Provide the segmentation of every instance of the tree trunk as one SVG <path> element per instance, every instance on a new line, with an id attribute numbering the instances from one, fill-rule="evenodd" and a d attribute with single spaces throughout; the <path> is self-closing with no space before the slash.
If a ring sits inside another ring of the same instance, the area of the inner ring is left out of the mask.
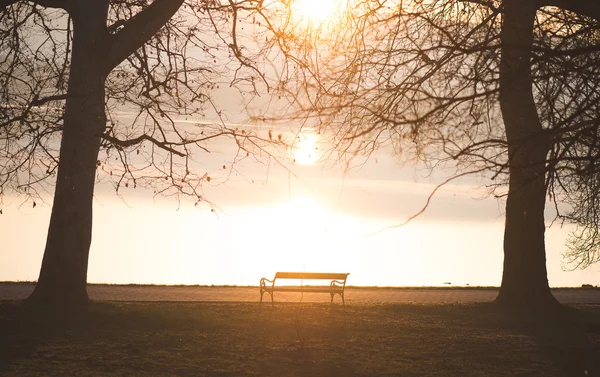
<path id="1" fill-rule="evenodd" d="M 105 99 L 105 77 L 100 68 L 101 58 L 107 42 L 106 20 L 108 1 L 72 1 L 69 11 L 73 21 L 73 40 L 72 59 L 64 117 L 64 125 L 61 144 L 59 165 L 52 211 L 45 250 L 39 278 L 33 293 L 27 300 L 57 306 L 86 304 L 88 300 L 86 287 L 88 261 L 92 232 L 92 206 L 97 160 L 102 134 L 106 128 Z"/>
<path id="2" fill-rule="evenodd" d="M 544 235 L 545 231 L 544 212 L 546 194 L 545 173 L 545 162 L 550 146 L 550 140 L 542 128 L 537 112 L 532 90 L 531 63 L 531 53 L 533 38 L 533 25 L 536 12 L 534 0 L 505 0 L 501 34 L 502 46 L 500 72 L 500 102 L 508 144 L 510 181 L 506 209 L 506 218 L 504 240 L 504 266 L 501 286 L 497 301 L 502 304 L 519 307 L 531 306 L 537 307 L 557 304 L 550 291 L 547 278 Z"/>

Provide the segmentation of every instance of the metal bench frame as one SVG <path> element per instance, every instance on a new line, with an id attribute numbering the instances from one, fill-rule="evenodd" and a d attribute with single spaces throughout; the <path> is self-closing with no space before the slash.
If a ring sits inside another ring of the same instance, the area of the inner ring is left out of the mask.
<path id="1" fill-rule="evenodd" d="M 262 303 L 264 293 L 270 293 L 272 304 L 274 304 L 273 292 L 299 292 L 322 293 L 329 293 L 331 297 L 330 305 L 333 303 L 333 299 L 336 294 L 341 296 L 344 307 L 345 305 L 344 291 L 346 282 L 349 273 L 298 272 L 276 272 L 275 277 L 271 280 L 265 278 L 261 278 L 260 283 L 260 303 Z M 275 286 L 277 279 L 315 280 L 330 280 L 329 285 L 307 286 Z"/>

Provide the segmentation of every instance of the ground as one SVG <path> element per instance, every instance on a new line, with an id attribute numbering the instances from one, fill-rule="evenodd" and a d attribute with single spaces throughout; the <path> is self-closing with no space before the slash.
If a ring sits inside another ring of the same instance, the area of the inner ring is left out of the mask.
<path id="1" fill-rule="evenodd" d="M 108 301 L 156 301 L 163 302 L 170 301 L 233 302 L 257 302 L 260 297 L 259 287 L 214 286 L 175 286 L 153 285 L 120 285 L 90 284 L 87 289 L 91 300 Z M 498 294 L 498 287 L 464 287 L 460 288 L 446 287 L 391 287 L 387 288 L 373 287 L 346 287 L 346 300 L 350 303 L 463 303 L 490 302 L 494 300 Z M 559 302 L 567 304 L 600 304 L 600 288 L 560 288 L 551 290 Z M 33 290 L 34 285 L 30 283 L 20 283 L 0 282 L 0 300 L 15 299 L 25 299 Z M 326 294 L 303 294 L 283 293 L 277 292 L 274 299 L 279 302 L 329 302 L 330 297 Z M 341 302 L 340 298 L 336 295 L 336 302 Z M 267 295 L 265 299 L 271 300 Z"/>
<path id="2" fill-rule="evenodd" d="M 600 305 L 573 304 L 556 313 L 520 313 L 501 309 L 493 303 L 420 303 L 348 302 L 345 307 L 339 304 L 280 301 L 273 306 L 249 302 L 189 302 L 95 301 L 87 308 L 66 315 L 27 307 L 22 300 L 1 300 L 0 305 L 0 375 L 7 376 L 289 376 L 600 376 Z"/>

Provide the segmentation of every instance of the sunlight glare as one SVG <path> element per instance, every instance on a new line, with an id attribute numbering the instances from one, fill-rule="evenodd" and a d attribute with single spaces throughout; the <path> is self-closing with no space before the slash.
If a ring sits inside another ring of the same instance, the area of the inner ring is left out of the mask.
<path id="1" fill-rule="evenodd" d="M 277 260 L 279 265 L 288 267 L 301 271 L 307 266 L 314 268 L 327 261 L 326 255 L 329 249 L 329 244 L 327 228 L 330 221 L 330 212 L 311 196 L 295 196 L 288 201 L 273 207 L 268 217 L 275 220 L 270 225 L 269 247 L 262 250 L 263 253 L 272 254 L 265 259 Z M 270 247 L 274 248 L 269 252 Z"/>
<path id="2" fill-rule="evenodd" d="M 292 14 L 299 20 L 313 24 L 322 24 L 328 19 L 332 17 L 335 10 L 339 2 L 335 0 L 293 0 L 292 6 Z"/>
<path id="3" fill-rule="evenodd" d="M 294 162 L 300 164 L 310 164 L 314 163 L 318 161 L 320 157 L 318 150 L 318 144 L 319 138 L 317 134 L 313 133 L 302 133 L 297 136 L 293 148 Z"/>
<path id="4" fill-rule="evenodd" d="M 295 224 L 297 228 L 306 228 L 307 226 L 314 225 L 316 221 L 323 218 L 324 212 L 317 202 L 311 198 L 306 196 L 295 196 L 289 203 L 285 204 L 285 211 L 291 223 Z"/>

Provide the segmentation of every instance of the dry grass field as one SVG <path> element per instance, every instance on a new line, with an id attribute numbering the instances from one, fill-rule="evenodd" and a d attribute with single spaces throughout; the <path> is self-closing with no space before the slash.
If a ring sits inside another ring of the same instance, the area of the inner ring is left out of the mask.
<path id="1" fill-rule="evenodd" d="M 97 302 L 80 311 L 66 315 L 25 307 L 21 301 L 0 300 L 0 376 L 343 376 L 599 376 L 600 370 L 600 306 L 572 306 L 559 313 L 519 313 L 502 310 L 492 303 L 472 304 L 351 304 L 344 308 L 340 305 L 279 303 L 260 306 L 255 303 L 183 303 Z"/>

